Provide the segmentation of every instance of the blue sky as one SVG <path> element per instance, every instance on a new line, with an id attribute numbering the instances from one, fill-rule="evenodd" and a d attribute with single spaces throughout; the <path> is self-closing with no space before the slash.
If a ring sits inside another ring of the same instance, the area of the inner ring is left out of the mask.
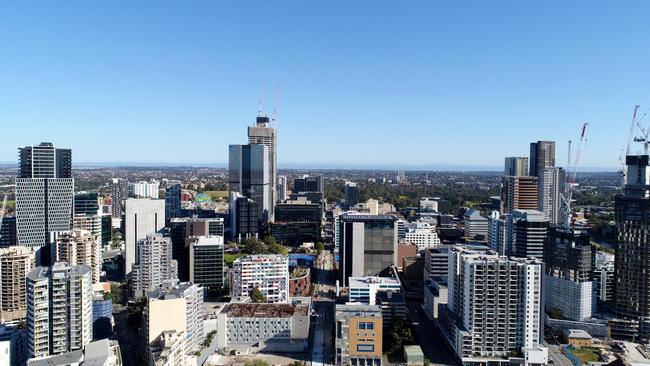
<path id="1" fill-rule="evenodd" d="M 566 140 L 576 138 L 583 120 L 590 123 L 582 166 L 617 167 L 620 150 L 625 146 L 633 106 L 640 103 L 642 112 L 650 109 L 650 2 L 544 1 L 401 2 L 365 1 L 65 1 L 2 1 L 0 11 L 0 162 L 16 162 L 16 146 L 48 141 L 73 149 L 75 162 L 226 163 L 228 144 L 246 142 L 246 127 L 256 117 L 260 82 L 264 82 L 265 110 L 272 112 L 274 83 L 280 82 L 279 163 L 300 163 L 420 165 L 431 164 L 500 166 L 505 155 L 528 155 L 528 142 L 543 139 L 558 140 L 558 162 L 566 162 Z"/>

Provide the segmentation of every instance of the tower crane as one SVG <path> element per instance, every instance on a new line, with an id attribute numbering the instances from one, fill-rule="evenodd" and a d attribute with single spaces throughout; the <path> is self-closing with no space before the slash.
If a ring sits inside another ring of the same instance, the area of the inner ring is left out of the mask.
<path id="1" fill-rule="evenodd" d="M 577 170 L 579 165 L 582 149 L 585 141 L 586 129 L 589 123 L 585 122 L 581 128 L 580 136 L 573 166 L 567 166 L 567 172 L 565 178 L 565 191 L 562 196 L 564 216 L 564 226 L 569 229 L 572 226 L 571 215 L 571 207 L 572 197 L 577 175 Z M 569 162 L 572 160 L 569 152 Z"/>

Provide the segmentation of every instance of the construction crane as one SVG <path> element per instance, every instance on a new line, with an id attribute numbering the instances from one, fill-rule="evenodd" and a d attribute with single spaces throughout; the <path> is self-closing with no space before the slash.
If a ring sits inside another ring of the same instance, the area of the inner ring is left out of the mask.
<path id="1" fill-rule="evenodd" d="M 648 155 L 648 151 L 649 143 L 648 139 L 650 132 L 650 130 L 647 129 L 642 126 L 641 123 L 647 114 L 645 112 L 644 114 L 639 120 L 636 124 L 638 128 L 642 135 L 641 137 L 634 137 L 634 142 L 642 142 L 644 146 L 644 155 Z"/>
<path id="2" fill-rule="evenodd" d="M 272 126 L 273 128 L 277 128 L 276 121 L 278 116 L 278 112 L 280 93 L 280 86 L 279 82 L 277 83 L 276 84 L 275 97 L 275 101 L 274 108 L 271 121 L 272 122 Z"/>
<path id="3" fill-rule="evenodd" d="M 582 126 L 574 163 L 572 167 L 570 164 L 571 160 L 571 156 L 569 152 L 567 171 L 565 178 L 565 193 L 562 197 L 564 216 L 564 226 L 567 228 L 571 228 L 573 224 L 571 218 L 571 206 L 573 191 L 573 189 L 576 184 L 577 171 L 580 161 L 581 154 L 585 141 L 586 129 L 589 123 L 585 122 Z M 571 146 L 570 142 L 569 146 Z"/>
<path id="4" fill-rule="evenodd" d="M 633 112 L 633 116 L 630 127 L 628 138 L 627 140 L 626 155 L 630 155 L 630 145 L 632 140 L 635 124 L 636 126 L 636 118 L 637 112 L 640 107 L 639 105 L 635 105 Z"/>

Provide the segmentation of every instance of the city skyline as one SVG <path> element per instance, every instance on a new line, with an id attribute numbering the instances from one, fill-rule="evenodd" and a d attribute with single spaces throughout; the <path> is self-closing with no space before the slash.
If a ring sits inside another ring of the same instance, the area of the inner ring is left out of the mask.
<path id="1" fill-rule="evenodd" d="M 643 45 L 649 33 L 643 18 L 645 3 L 630 3 L 591 8 L 582 3 L 517 4 L 513 3 L 459 5 L 416 3 L 395 13 L 389 4 L 333 4 L 216 4 L 198 1 L 189 6 L 143 2 L 136 4 L 119 2 L 89 7 L 78 1 L 29 9 L 20 4 L 3 4 L 0 8 L 0 66 L 0 97 L 7 103 L 0 113 L 3 134 L 15 143 L 0 145 L 0 163 L 14 163 L 17 147 L 47 141 L 75 149 L 76 163 L 226 164 L 228 145 L 246 138 L 244 127 L 254 125 L 262 80 L 265 113 L 273 114 L 275 82 L 281 88 L 278 121 L 278 166 L 372 166 L 455 166 L 500 167 L 504 156 L 527 156 L 528 141 L 557 140 L 558 165 L 563 165 L 568 139 L 576 140 L 583 121 L 591 123 L 581 166 L 616 169 L 621 149 L 625 147 L 633 106 L 640 103 L 642 114 L 648 110 Z M 130 146 L 142 146 L 135 155 Z"/>

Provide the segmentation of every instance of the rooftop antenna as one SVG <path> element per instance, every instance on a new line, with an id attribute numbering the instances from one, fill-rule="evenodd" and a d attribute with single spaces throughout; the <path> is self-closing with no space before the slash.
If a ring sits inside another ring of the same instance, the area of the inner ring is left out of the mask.
<path id="1" fill-rule="evenodd" d="M 279 81 L 277 84 L 276 82 L 275 99 L 275 103 L 273 112 L 272 117 L 272 127 L 276 129 L 276 122 L 278 114 L 279 101 L 280 95 L 280 86 Z"/>
<path id="2" fill-rule="evenodd" d="M 258 117 L 262 117 L 263 109 L 263 81 L 260 81 L 260 87 L 259 102 L 258 113 Z"/>

